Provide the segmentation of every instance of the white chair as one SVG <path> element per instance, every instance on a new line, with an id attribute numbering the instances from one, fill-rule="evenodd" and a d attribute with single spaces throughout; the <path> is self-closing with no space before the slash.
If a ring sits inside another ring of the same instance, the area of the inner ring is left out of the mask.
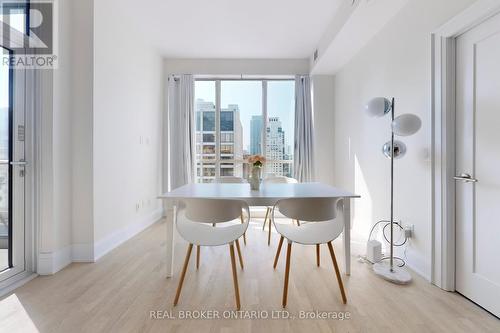
<path id="1" fill-rule="evenodd" d="M 344 305 L 347 302 L 343 284 L 332 243 L 343 231 L 344 225 L 340 211 L 343 203 L 342 199 L 322 198 L 293 198 L 280 200 L 273 208 L 272 213 L 272 220 L 278 233 L 281 235 L 273 267 L 276 268 L 284 238 L 288 240 L 282 305 L 286 308 L 287 300 L 287 294 L 290 266 L 292 243 L 297 243 L 305 245 L 316 245 L 317 255 L 318 253 L 320 244 L 327 244 L 333 263 L 342 298 Z M 294 225 L 276 223 L 275 219 L 275 215 L 278 211 L 287 217 L 293 219 L 310 222 L 299 227 Z"/>
<path id="2" fill-rule="evenodd" d="M 215 182 L 218 183 L 238 184 L 247 183 L 247 182 L 244 178 L 233 176 L 225 176 L 217 178 Z M 245 245 L 247 244 L 246 237 L 246 233 L 244 233 L 243 236 L 243 240 Z M 244 219 L 243 215 L 242 214 L 240 217 L 241 221 L 242 224 Z"/>
<path id="3" fill-rule="evenodd" d="M 266 184 L 290 184 L 299 183 L 296 179 L 283 176 L 271 176 L 264 178 L 263 183 Z M 269 221 L 268 236 L 268 246 L 270 246 L 271 234 L 271 220 L 269 216 L 272 210 L 272 207 L 267 207 L 266 212 L 265 218 L 263 224 L 262 230 L 265 230 L 265 228 L 267 221 Z M 299 220 L 296 220 L 297 223 L 300 227 L 300 223 Z"/>
<path id="4" fill-rule="evenodd" d="M 237 310 L 240 310 L 240 301 L 234 250 L 234 242 L 236 245 L 241 267 L 243 270 L 243 264 L 238 239 L 244 234 L 248 227 L 250 219 L 249 207 L 244 201 L 236 200 L 206 199 L 186 199 L 179 203 L 179 208 L 177 213 L 176 226 L 179 233 L 189 244 L 174 302 L 174 306 L 177 305 L 186 273 L 193 245 L 202 246 L 219 246 L 229 244 L 235 294 Z M 216 228 L 212 227 L 212 224 L 224 223 L 240 218 L 243 209 L 246 211 L 248 217 L 243 224 L 233 224 Z"/>

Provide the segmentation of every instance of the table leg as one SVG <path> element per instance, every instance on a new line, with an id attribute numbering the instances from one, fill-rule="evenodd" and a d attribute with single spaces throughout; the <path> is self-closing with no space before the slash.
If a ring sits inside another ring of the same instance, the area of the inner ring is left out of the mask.
<path id="1" fill-rule="evenodd" d="M 174 259 L 174 252 L 175 238 L 174 240 L 176 212 L 177 207 L 174 202 L 172 209 L 168 209 L 167 214 L 166 222 L 167 226 L 166 235 L 166 274 L 167 278 L 173 277 Z"/>
<path id="2" fill-rule="evenodd" d="M 344 198 L 343 206 L 344 228 L 343 242 L 344 244 L 345 266 L 345 274 L 350 276 L 351 270 L 351 265 L 350 242 L 351 215 L 350 208 L 350 198 Z"/>

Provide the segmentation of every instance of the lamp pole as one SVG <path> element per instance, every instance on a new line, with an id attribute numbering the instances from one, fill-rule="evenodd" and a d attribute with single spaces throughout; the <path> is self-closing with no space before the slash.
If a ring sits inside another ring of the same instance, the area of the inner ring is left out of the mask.
<path id="1" fill-rule="evenodd" d="M 391 112 L 391 140 L 384 144 L 383 152 L 391 160 L 390 189 L 390 250 L 389 263 L 386 261 L 373 264 L 373 271 L 381 277 L 391 282 L 399 284 L 405 284 L 410 282 L 412 278 L 406 269 L 394 264 L 394 190 L 394 158 L 403 156 L 406 150 L 405 145 L 398 142 L 397 151 L 395 149 L 396 144 L 395 136 L 408 136 L 416 133 L 421 128 L 421 121 L 417 116 L 410 114 L 402 115 L 396 118 L 395 115 L 395 97 L 390 100 L 384 97 L 378 97 L 371 100 L 367 105 L 366 109 L 371 116 L 381 117 Z M 389 154 L 387 146 L 390 146 L 391 151 Z"/>
<path id="2" fill-rule="evenodd" d="M 394 255 L 393 237 L 394 205 L 394 140 L 395 134 L 392 125 L 395 119 L 395 98 L 392 98 L 391 111 L 391 203 L 390 222 L 391 226 L 390 231 L 390 271 L 394 273 Z"/>

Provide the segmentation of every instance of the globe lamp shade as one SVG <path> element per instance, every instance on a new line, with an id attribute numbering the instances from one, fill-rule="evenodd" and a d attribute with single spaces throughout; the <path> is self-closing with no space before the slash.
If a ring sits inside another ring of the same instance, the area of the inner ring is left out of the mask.
<path id="1" fill-rule="evenodd" d="M 391 108 L 391 103 L 387 98 L 381 97 L 377 97 L 369 101 L 365 107 L 365 110 L 368 115 L 374 117 L 381 117 L 390 112 Z"/>
<path id="2" fill-rule="evenodd" d="M 416 133 L 421 129 L 422 123 L 421 119 L 417 116 L 413 114 L 404 114 L 397 117 L 392 123 L 392 128 L 395 134 L 399 136 L 408 136 L 412 135 Z"/>
<path id="3" fill-rule="evenodd" d="M 406 145 L 402 142 L 398 140 L 395 140 L 394 144 L 394 148 L 393 155 L 395 159 L 397 159 L 401 158 L 405 155 L 407 150 Z M 383 146 L 383 150 L 382 148 L 383 153 L 387 158 L 391 159 L 391 141 L 387 141 Z"/>

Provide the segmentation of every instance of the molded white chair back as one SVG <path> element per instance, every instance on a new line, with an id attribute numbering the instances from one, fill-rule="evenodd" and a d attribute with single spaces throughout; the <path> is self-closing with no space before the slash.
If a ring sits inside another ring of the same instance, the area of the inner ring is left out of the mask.
<path id="1" fill-rule="evenodd" d="M 293 219 L 297 219 L 301 221 L 307 221 L 311 222 L 326 221 L 335 219 L 337 215 L 337 211 L 341 207 L 337 207 L 339 200 L 342 204 L 342 199 L 330 198 L 292 198 L 288 199 L 280 200 L 276 205 L 280 213 L 289 218 Z"/>
<path id="2" fill-rule="evenodd" d="M 178 205 L 179 209 L 177 213 L 176 226 L 179 233 L 185 240 L 192 244 L 203 246 L 217 246 L 231 243 L 241 237 L 246 231 L 248 227 L 250 219 L 249 207 L 244 201 L 236 200 L 208 199 L 203 199 L 185 199 Z M 230 225 L 214 228 L 212 225 L 232 221 L 238 222 Z M 246 211 L 246 218 L 242 217 L 242 210 Z"/>
<path id="3" fill-rule="evenodd" d="M 321 244 L 326 243 L 335 239 L 342 233 L 344 227 L 343 216 L 339 211 L 342 209 L 343 199 L 331 198 L 291 198 L 281 200 L 274 206 L 272 214 L 272 219 L 277 232 L 289 240 L 295 242 L 302 244 Z M 300 227 L 288 224 L 275 223 L 275 212 L 278 211 L 285 216 L 289 218 L 302 221 L 313 222 L 313 223 L 302 224 Z"/>
<path id="4" fill-rule="evenodd" d="M 225 176 L 216 179 L 216 183 L 245 183 L 248 182 L 244 179 L 240 177 L 232 176 Z"/>
<path id="5" fill-rule="evenodd" d="M 270 177 L 266 177 L 263 181 L 264 184 L 272 184 L 287 183 L 294 184 L 299 182 L 296 179 L 283 176 L 268 176 Z"/>
<path id="6" fill-rule="evenodd" d="M 194 222 L 209 223 L 211 224 L 228 222 L 240 218 L 243 209 L 248 210 L 248 206 L 244 201 L 238 200 L 205 199 L 186 199 L 182 200 L 186 218 Z"/>

